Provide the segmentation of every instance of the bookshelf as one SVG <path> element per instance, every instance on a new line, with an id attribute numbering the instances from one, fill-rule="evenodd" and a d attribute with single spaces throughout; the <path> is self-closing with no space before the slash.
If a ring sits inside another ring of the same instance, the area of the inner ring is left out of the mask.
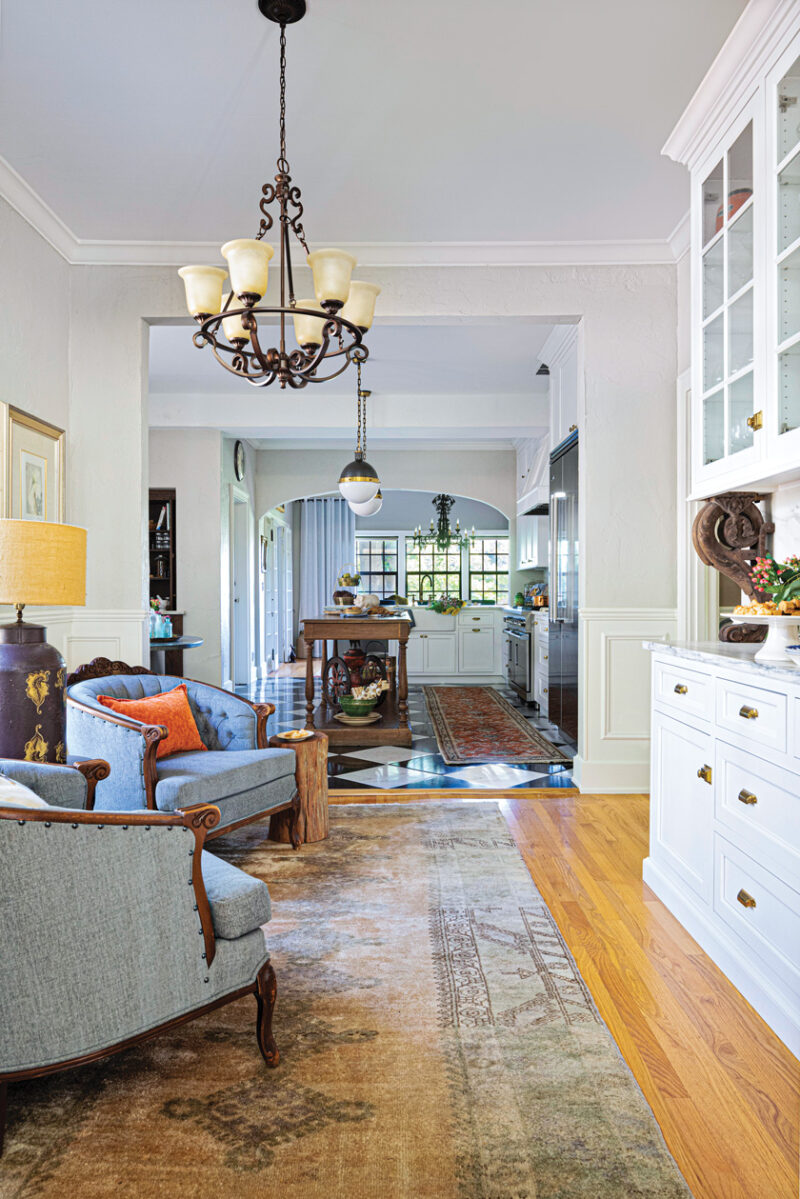
<path id="1" fill-rule="evenodd" d="M 167 599 L 167 610 L 175 611 L 177 607 L 176 560 L 176 494 L 175 489 L 149 489 L 149 513 L 148 532 L 150 572 L 149 591 L 150 599 L 159 596 Z"/>

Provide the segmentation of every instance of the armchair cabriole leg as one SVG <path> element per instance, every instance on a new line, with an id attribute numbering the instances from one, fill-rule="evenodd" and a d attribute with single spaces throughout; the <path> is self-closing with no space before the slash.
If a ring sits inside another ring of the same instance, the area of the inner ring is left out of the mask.
<path id="1" fill-rule="evenodd" d="M 277 991 L 276 977 L 271 963 L 267 962 L 262 968 L 256 980 L 257 1014 L 257 1037 L 259 1048 L 268 1067 L 276 1067 L 280 1060 L 280 1055 L 272 1033 L 272 1019 Z"/>
<path id="2" fill-rule="evenodd" d="M 298 850 L 302 842 L 299 825 L 301 814 L 301 803 L 299 790 L 296 790 L 292 799 L 290 833 L 290 837 L 293 850 Z"/>

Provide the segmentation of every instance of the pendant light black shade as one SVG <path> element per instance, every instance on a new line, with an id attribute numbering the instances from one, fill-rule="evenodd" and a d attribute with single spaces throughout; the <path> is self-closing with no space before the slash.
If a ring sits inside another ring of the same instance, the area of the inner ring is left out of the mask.
<path id="1" fill-rule="evenodd" d="M 380 486 L 380 481 L 376 471 L 364 458 L 363 453 L 357 451 L 354 460 L 345 466 L 341 473 L 339 481 L 339 491 L 345 499 L 354 503 L 363 503 L 373 498 L 376 494 Z"/>

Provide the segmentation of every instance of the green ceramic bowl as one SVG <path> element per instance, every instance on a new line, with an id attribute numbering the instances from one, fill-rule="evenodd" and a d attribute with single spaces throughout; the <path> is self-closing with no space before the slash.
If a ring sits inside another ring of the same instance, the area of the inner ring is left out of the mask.
<path id="1" fill-rule="evenodd" d="M 356 700 L 350 695 L 344 694 L 339 697 L 339 702 L 342 709 L 348 716 L 364 716 L 369 714 L 374 708 L 377 701 L 373 699 L 368 699 Z"/>

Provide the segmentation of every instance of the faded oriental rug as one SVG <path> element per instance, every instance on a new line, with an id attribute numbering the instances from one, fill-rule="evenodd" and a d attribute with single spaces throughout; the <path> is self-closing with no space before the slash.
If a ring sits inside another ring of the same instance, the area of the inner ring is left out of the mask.
<path id="1" fill-rule="evenodd" d="M 270 883 L 276 915 L 267 929 L 279 986 L 275 1028 L 283 1060 L 275 1071 L 264 1068 L 254 1037 L 255 1004 L 249 997 L 104 1062 L 9 1088 L 9 1128 L 0 1173 L 2 1199 L 150 1199 L 577 1199 L 687 1199 L 687 1192 L 648 1106 L 610 1036 L 522 860 L 495 803 L 336 807 L 330 840 L 292 851 L 266 840 L 266 828 L 250 826 L 215 842 L 215 851 Z"/>
<path id="2" fill-rule="evenodd" d="M 573 761 L 533 727 L 524 716 L 493 688 L 477 686 L 424 686 L 423 690 L 441 754 L 447 764 L 454 765 L 495 762 L 557 764 Z"/>

